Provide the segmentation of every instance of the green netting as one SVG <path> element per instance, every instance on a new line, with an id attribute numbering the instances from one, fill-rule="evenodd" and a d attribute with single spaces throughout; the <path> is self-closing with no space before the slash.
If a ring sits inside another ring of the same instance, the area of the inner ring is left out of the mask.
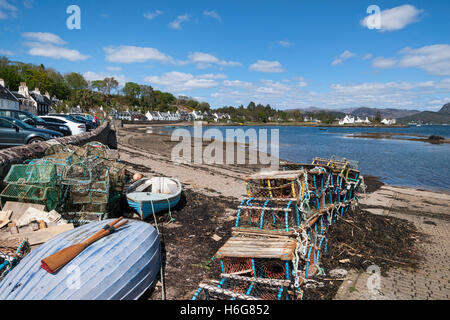
<path id="1" fill-rule="evenodd" d="M 41 163 L 39 164 L 29 164 L 13 165 L 7 175 L 4 181 L 9 184 L 23 184 L 46 185 L 54 185 L 56 182 L 56 174 L 55 165 L 48 163 Z"/>
<path id="2" fill-rule="evenodd" d="M 14 201 L 30 203 L 36 203 L 45 205 L 47 210 L 50 211 L 55 209 L 58 203 L 58 192 L 56 188 L 51 187 L 47 187 L 32 185 L 27 185 L 9 184 L 5 188 L 0 195 L 1 201 L 3 206 L 7 201 Z"/>

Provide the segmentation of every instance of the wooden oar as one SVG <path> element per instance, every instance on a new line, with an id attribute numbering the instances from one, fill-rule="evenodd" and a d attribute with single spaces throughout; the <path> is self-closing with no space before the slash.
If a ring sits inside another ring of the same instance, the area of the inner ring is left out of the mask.
<path id="1" fill-rule="evenodd" d="M 91 244 L 100 239 L 108 235 L 127 223 L 128 219 L 119 224 L 115 226 L 113 226 L 122 220 L 122 216 L 114 221 L 107 225 L 106 225 L 100 230 L 98 232 L 82 243 L 73 245 L 59 251 L 48 257 L 41 260 L 41 268 L 52 274 L 56 272 L 73 259 L 79 254 L 87 247 Z"/>

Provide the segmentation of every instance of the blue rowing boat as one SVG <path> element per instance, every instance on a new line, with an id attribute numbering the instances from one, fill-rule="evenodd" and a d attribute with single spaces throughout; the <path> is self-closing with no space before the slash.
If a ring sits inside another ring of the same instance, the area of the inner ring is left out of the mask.
<path id="1" fill-rule="evenodd" d="M 52 274 L 41 268 L 41 260 L 64 248 L 81 242 L 87 239 L 114 219 L 110 219 L 87 224 L 61 234 L 51 239 L 27 255 L 0 283 L 0 300 L 130 300 L 137 299 L 151 286 L 159 272 L 161 260 L 159 235 L 153 226 L 141 221 L 130 221 L 115 232 L 101 239 L 89 246 L 76 257 L 56 273 Z"/>
<path id="2" fill-rule="evenodd" d="M 155 177 L 151 178 L 142 178 L 130 186 L 127 190 L 127 200 L 130 207 L 137 211 L 140 216 L 144 220 L 153 214 L 156 213 L 169 210 L 176 206 L 180 200 L 182 190 L 181 183 L 177 179 L 162 177 Z"/>

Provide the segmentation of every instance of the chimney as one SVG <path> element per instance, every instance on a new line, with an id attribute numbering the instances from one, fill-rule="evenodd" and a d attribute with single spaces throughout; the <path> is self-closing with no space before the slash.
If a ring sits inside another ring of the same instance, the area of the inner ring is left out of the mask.
<path id="1" fill-rule="evenodd" d="M 35 88 L 34 92 L 37 94 L 40 94 L 40 92 L 39 88 Z"/>
<path id="2" fill-rule="evenodd" d="M 0 85 L 4 87 L 5 87 L 5 84 L 4 79 L 0 79 Z"/>
<path id="3" fill-rule="evenodd" d="M 47 92 L 45 92 L 44 96 L 48 98 L 49 99 L 51 99 L 49 93 Z"/>
<path id="4" fill-rule="evenodd" d="M 26 84 L 26 82 L 21 82 L 19 88 L 19 94 L 20 94 L 26 97 L 30 95 L 29 94 L 28 88 Z"/>

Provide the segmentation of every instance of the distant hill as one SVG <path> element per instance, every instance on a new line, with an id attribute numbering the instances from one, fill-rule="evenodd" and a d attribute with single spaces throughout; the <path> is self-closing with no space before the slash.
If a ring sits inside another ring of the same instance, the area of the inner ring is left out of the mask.
<path id="1" fill-rule="evenodd" d="M 310 107 L 303 109 L 296 109 L 306 115 L 311 115 L 323 113 L 330 113 L 342 118 L 347 114 L 362 118 L 368 117 L 371 118 L 375 118 L 378 112 L 380 112 L 382 118 L 386 118 L 389 119 L 405 117 L 420 113 L 420 110 L 411 110 L 401 109 L 385 108 L 387 109 L 379 108 L 370 108 L 366 107 L 354 108 L 327 109 L 323 109 L 315 107 Z M 286 110 L 289 111 L 294 111 L 292 110 Z"/>
<path id="2" fill-rule="evenodd" d="M 397 122 L 401 123 L 405 123 L 414 122 L 419 123 L 442 124 L 450 124 L 450 103 L 443 106 L 440 111 L 436 112 L 428 111 L 421 112 L 417 114 L 397 119 Z"/>
<path id="3" fill-rule="evenodd" d="M 388 108 L 384 109 L 378 108 L 372 108 L 362 107 L 349 112 L 354 116 L 362 118 L 368 117 L 371 118 L 375 118 L 378 112 L 380 112 L 382 118 L 392 119 L 396 119 L 409 116 L 420 113 L 420 110 L 412 110 L 398 109 Z"/>
<path id="4" fill-rule="evenodd" d="M 450 114 L 450 103 L 448 103 L 444 105 L 440 110 L 439 112 L 438 110 L 438 113 L 445 114 Z"/>

